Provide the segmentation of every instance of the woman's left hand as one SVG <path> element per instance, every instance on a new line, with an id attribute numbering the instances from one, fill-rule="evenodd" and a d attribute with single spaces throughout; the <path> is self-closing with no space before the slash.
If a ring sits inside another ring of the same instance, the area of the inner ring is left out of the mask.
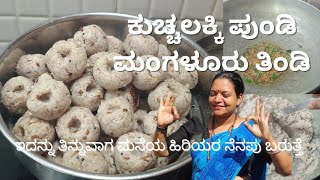
<path id="1" fill-rule="evenodd" d="M 313 94 L 312 97 L 315 98 L 319 98 L 317 99 L 316 99 L 309 103 L 308 108 L 310 110 L 320 109 L 320 97 L 319 99 L 320 95 L 320 94 Z"/>
<path id="2" fill-rule="evenodd" d="M 271 138 L 271 136 L 269 126 L 269 121 L 270 113 L 265 111 L 265 105 L 263 102 L 261 105 L 259 98 L 257 101 L 256 108 L 256 112 L 255 116 L 253 116 L 251 115 L 247 117 L 245 122 L 244 123 L 248 130 L 252 133 L 257 137 L 264 141 L 266 141 Z M 253 126 L 249 125 L 248 122 L 248 121 L 252 119 L 254 122 Z"/>

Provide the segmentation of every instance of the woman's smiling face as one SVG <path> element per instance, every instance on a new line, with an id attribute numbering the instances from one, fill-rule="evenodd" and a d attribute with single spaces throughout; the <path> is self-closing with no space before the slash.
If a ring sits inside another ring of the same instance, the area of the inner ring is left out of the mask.
<path id="1" fill-rule="evenodd" d="M 217 78 L 213 83 L 210 91 L 209 100 L 209 105 L 212 112 L 214 116 L 230 116 L 235 110 L 240 103 L 241 103 L 243 95 L 241 94 L 237 97 L 233 83 L 228 79 L 224 78 Z"/>

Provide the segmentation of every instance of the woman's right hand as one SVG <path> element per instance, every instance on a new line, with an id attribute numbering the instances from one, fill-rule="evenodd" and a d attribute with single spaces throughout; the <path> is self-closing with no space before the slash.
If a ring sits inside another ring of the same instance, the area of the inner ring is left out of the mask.
<path id="1" fill-rule="evenodd" d="M 251 115 L 247 117 L 245 123 L 244 123 L 248 130 L 254 135 L 264 141 L 266 141 L 270 139 L 272 137 L 270 131 L 269 125 L 270 113 L 266 111 L 265 110 L 265 103 L 260 104 L 260 100 L 258 99 L 256 103 L 256 115 L 254 116 Z M 249 125 L 248 122 L 248 121 L 252 119 L 254 122 L 253 126 Z"/>
<path id="2" fill-rule="evenodd" d="M 174 103 L 176 99 L 176 97 L 171 97 L 171 93 L 169 93 L 166 97 L 165 102 L 161 97 L 158 113 L 157 123 L 158 127 L 163 128 L 167 127 L 170 124 L 176 120 L 180 118 L 180 116 L 177 111 L 176 106 L 175 108 Z"/>

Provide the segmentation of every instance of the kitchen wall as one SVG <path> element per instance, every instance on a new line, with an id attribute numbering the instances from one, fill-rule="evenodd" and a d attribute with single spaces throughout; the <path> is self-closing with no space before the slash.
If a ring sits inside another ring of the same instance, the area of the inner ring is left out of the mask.
<path id="1" fill-rule="evenodd" d="M 136 15 L 141 13 L 146 17 L 151 19 L 164 18 L 169 18 L 172 13 L 176 15 L 178 19 L 183 19 L 187 18 L 196 19 L 202 19 L 207 15 L 211 14 L 216 18 L 218 26 L 222 27 L 223 11 L 223 0 L 0 0 L 0 52 L 13 40 L 26 31 L 34 27 L 51 19 L 71 14 L 91 12 L 115 12 Z M 201 35 L 192 37 L 195 39 L 199 39 Z"/>

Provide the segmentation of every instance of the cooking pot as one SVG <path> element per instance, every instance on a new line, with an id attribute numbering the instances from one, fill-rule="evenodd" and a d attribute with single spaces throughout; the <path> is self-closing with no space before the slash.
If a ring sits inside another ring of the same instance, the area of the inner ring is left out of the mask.
<path id="1" fill-rule="evenodd" d="M 263 40 L 274 43 L 287 50 L 294 50 L 306 52 L 310 59 L 310 69 L 306 72 L 294 72 L 288 69 L 283 79 L 279 78 L 274 82 L 266 84 L 245 83 L 246 91 L 247 93 L 276 94 L 290 94 L 307 93 L 312 92 L 318 88 L 320 84 L 319 72 L 320 68 L 320 49 L 319 51 L 320 38 L 319 34 L 320 30 L 320 11 L 304 1 L 292 0 L 228 0 L 223 3 L 224 9 L 224 35 L 225 39 L 223 51 L 223 54 L 230 56 L 234 55 L 233 51 L 238 50 L 239 54 L 243 54 L 248 47 L 257 44 Z M 255 21 L 259 27 L 262 21 L 267 20 L 273 22 L 275 27 L 277 16 L 281 14 L 286 14 L 290 15 L 295 19 L 297 31 L 294 35 L 278 35 L 275 31 L 270 35 L 265 35 L 260 32 L 257 38 L 250 40 L 242 38 L 241 35 L 232 35 L 229 30 L 231 25 L 229 22 L 230 19 L 245 19 L 246 14 L 251 15 L 251 21 Z"/>
<path id="2" fill-rule="evenodd" d="M 71 38 L 75 32 L 79 30 L 82 26 L 93 24 L 99 25 L 108 35 L 112 35 L 123 41 L 128 33 L 128 19 L 135 19 L 137 17 L 123 14 L 109 13 L 88 13 L 86 14 L 81 14 L 64 17 L 52 20 L 27 32 L 19 37 L 8 46 L 3 52 L 0 58 L 0 80 L 3 85 L 10 77 L 17 76 L 15 69 L 17 62 L 22 55 L 27 54 L 39 53 L 44 54 L 56 41 Z M 10 131 L 18 117 L 9 113 L 1 105 L 0 126 L 0 130 L 12 145 L 18 158 L 27 169 L 39 179 L 77 179 L 81 178 L 88 179 L 141 179 L 161 177 L 170 172 L 176 172 L 185 165 L 191 162 L 191 157 L 189 152 L 183 152 L 177 160 L 164 167 L 152 169 L 144 172 L 138 173 L 115 175 L 98 174 L 88 173 L 68 168 L 52 162 L 37 154 L 25 150 L 19 151 L 16 150 L 16 144 L 17 140 Z M 182 44 L 170 46 L 171 50 L 176 50 L 182 55 L 192 56 L 194 51 L 197 49 L 202 59 L 208 54 L 197 44 L 182 34 Z M 191 109 L 191 114 L 203 119 L 199 105 L 197 101 L 198 95 L 201 90 L 201 84 L 209 82 L 205 77 L 213 78 L 214 72 L 200 72 L 198 85 L 197 90 L 193 92 L 194 96 Z M 158 35 L 153 36 L 160 42 L 165 42 L 167 37 Z M 193 140 L 199 141 L 202 137 L 201 134 L 193 137 Z"/>

